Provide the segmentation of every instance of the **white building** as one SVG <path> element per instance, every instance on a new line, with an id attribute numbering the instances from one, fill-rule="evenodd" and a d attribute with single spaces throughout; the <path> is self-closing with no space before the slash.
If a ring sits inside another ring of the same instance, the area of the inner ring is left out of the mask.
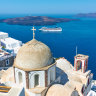
<path id="1" fill-rule="evenodd" d="M 8 33 L 0 32 L 1 46 L 4 46 L 2 47 L 9 51 L 13 52 L 13 53 L 15 56 L 22 45 L 22 42 L 13 38 L 9 37 L 8 38 Z"/>
<path id="2" fill-rule="evenodd" d="M 0 70 L 5 69 L 7 69 L 12 66 L 14 61 L 14 57 L 13 54 L 12 54 L 0 49 Z"/>
<path id="3" fill-rule="evenodd" d="M 8 38 L 2 39 L 1 40 L 1 46 L 2 46 L 6 49 L 10 51 L 14 52 L 15 56 L 22 45 L 22 42 L 13 38 L 9 37 Z"/>
<path id="4" fill-rule="evenodd" d="M 93 80 L 91 85 L 91 89 L 87 96 L 96 96 L 96 80 Z"/>
<path id="5" fill-rule="evenodd" d="M 8 33 L 2 32 L 0 30 L 0 39 L 3 39 L 8 38 Z"/>

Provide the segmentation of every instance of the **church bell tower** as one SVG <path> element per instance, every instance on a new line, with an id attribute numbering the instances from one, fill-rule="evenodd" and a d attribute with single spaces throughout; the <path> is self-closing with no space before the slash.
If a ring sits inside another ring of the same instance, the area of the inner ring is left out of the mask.
<path id="1" fill-rule="evenodd" d="M 77 54 L 74 58 L 74 70 L 77 71 L 81 70 L 81 72 L 85 73 L 87 69 L 88 64 L 88 60 L 89 56 L 80 54 Z"/>

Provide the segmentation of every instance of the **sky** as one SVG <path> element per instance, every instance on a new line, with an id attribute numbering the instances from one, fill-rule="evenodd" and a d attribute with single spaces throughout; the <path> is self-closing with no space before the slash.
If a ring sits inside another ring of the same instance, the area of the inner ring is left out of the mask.
<path id="1" fill-rule="evenodd" d="M 0 14 L 67 14 L 82 13 L 91 13 L 96 12 L 96 0 L 0 0 Z"/>

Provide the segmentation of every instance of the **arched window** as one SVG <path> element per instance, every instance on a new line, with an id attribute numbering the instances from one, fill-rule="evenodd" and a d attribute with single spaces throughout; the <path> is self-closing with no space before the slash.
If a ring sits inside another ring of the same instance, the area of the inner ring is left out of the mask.
<path id="1" fill-rule="evenodd" d="M 34 77 L 34 87 L 38 86 L 39 84 L 39 75 L 37 73 Z"/>
<path id="2" fill-rule="evenodd" d="M 77 61 L 77 70 L 83 69 L 82 68 L 82 63 L 79 59 L 79 61 Z"/>
<path id="3" fill-rule="evenodd" d="M 20 72 L 18 72 L 19 84 L 22 83 L 22 73 Z"/>

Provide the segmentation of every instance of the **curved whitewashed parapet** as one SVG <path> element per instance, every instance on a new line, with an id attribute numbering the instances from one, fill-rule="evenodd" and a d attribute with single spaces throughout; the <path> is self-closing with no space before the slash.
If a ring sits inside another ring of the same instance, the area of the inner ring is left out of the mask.
<path id="1" fill-rule="evenodd" d="M 65 72 L 69 71 L 74 69 L 72 65 L 68 60 L 64 58 L 61 58 L 55 61 L 57 62 L 56 67 L 57 67 L 64 71 Z"/>

